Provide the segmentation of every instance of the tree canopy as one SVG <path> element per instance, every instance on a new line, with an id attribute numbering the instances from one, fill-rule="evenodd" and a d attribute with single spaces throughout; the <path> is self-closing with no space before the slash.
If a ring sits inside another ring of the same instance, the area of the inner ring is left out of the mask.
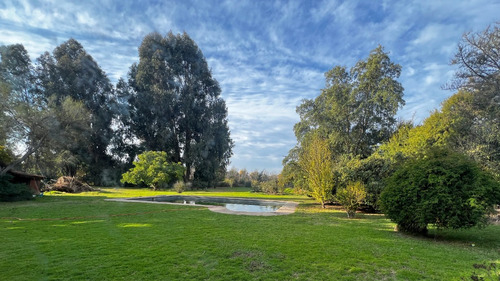
<path id="1" fill-rule="evenodd" d="M 133 134 L 141 141 L 141 145 L 147 150 L 161 150 L 167 152 L 170 161 L 183 163 L 186 168 L 185 180 L 192 180 L 211 185 L 219 175 L 224 173 L 232 152 L 233 143 L 229 135 L 229 129 L 227 123 L 227 109 L 224 101 L 220 96 L 221 91 L 218 82 L 213 78 L 202 52 L 195 43 L 186 33 L 175 35 L 171 32 L 164 37 L 157 33 L 151 33 L 145 37 L 139 49 L 139 63 L 131 66 L 129 83 L 133 91 L 130 101 L 130 127 Z"/>
<path id="2" fill-rule="evenodd" d="M 337 184 L 332 183 L 332 187 L 337 185 L 342 180 L 338 178 L 345 163 L 352 159 L 363 159 L 369 157 L 380 144 L 389 139 L 395 129 L 397 110 L 404 104 L 403 95 L 403 88 L 397 80 L 401 72 L 401 66 L 392 62 L 386 52 L 380 46 L 370 52 L 368 57 L 359 61 L 356 65 L 349 70 L 343 66 L 336 66 L 325 74 L 326 82 L 326 88 L 322 90 L 320 95 L 313 100 L 304 100 L 297 110 L 301 120 L 293 127 L 297 140 L 297 146 L 290 151 L 288 156 L 284 160 L 284 178 L 294 182 L 295 186 L 312 188 L 309 179 L 312 175 L 307 169 L 307 165 L 304 161 L 306 154 L 316 152 L 307 148 L 305 144 L 312 135 L 320 135 L 325 139 L 328 146 L 328 156 L 333 163 L 330 167 L 330 174 L 336 174 L 335 180 Z M 335 193 L 336 188 L 331 188 L 330 193 Z"/>
<path id="3" fill-rule="evenodd" d="M 1 60 L 0 65 L 0 92 L 2 100 L 0 104 L 0 111 L 3 115 L 3 121 L 2 128 L 11 147 L 19 145 L 25 149 L 21 156 L 10 163 L 0 171 L 1 176 L 18 164 L 24 161 L 33 154 L 38 153 L 45 148 L 49 147 L 53 150 L 61 150 L 68 149 L 71 143 L 75 142 L 75 136 L 89 129 L 87 123 L 89 116 L 83 105 L 69 97 L 67 97 L 56 103 L 54 98 L 38 94 L 34 84 L 35 77 L 32 65 L 27 52 L 22 45 L 1 46 L 0 51 Z"/>
<path id="4" fill-rule="evenodd" d="M 403 88 L 397 80 L 401 72 L 401 66 L 392 62 L 381 46 L 380 46 L 370 52 L 368 58 L 359 61 L 348 71 L 344 66 L 336 66 L 325 74 L 326 82 L 326 87 L 315 100 L 304 100 L 297 110 L 301 120 L 293 127 L 299 144 L 307 133 L 317 130 L 328 136 L 333 153 L 338 155 L 345 154 L 367 158 L 373 151 L 375 146 L 388 139 L 392 134 L 396 120 L 395 116 L 399 108 L 404 105 L 403 94 Z"/>
<path id="5" fill-rule="evenodd" d="M 80 177 L 92 184 L 99 185 L 116 184 L 120 174 L 132 166 L 132 162 L 141 151 L 154 150 L 168 152 L 168 161 L 182 164 L 185 168 L 184 180 L 198 181 L 199 187 L 214 185 L 217 180 L 222 179 L 232 153 L 233 142 L 230 137 L 227 119 L 227 110 L 218 82 L 214 79 L 202 53 L 195 43 L 186 33 L 175 35 L 170 32 L 164 37 L 155 32 L 146 36 L 139 49 L 139 63 L 131 66 L 128 81 L 120 78 L 114 88 L 106 74 L 76 39 L 70 39 L 54 49 L 52 53 L 46 52 L 32 63 L 26 50 L 20 45 L 0 46 L 0 91 L 2 98 L 0 113 L 0 144 L 5 152 L 18 152 L 19 143 L 27 151 L 14 159 L 3 172 L 21 163 L 25 169 L 45 174 L 50 178 L 63 175 Z"/>
<path id="6" fill-rule="evenodd" d="M 155 190 L 162 187 L 166 187 L 176 181 L 181 180 L 185 169 L 180 163 L 167 162 L 168 157 L 165 151 L 147 151 L 137 156 L 138 160 L 133 162 L 134 167 L 122 175 L 121 183 L 129 183 L 137 185 L 145 185 Z"/>
<path id="7" fill-rule="evenodd" d="M 74 100 L 82 102 L 91 115 L 89 122 L 90 133 L 80 140 L 80 144 L 66 153 L 71 153 L 84 167 L 86 179 L 95 184 L 104 184 L 104 177 L 108 169 L 114 165 L 110 156 L 107 152 L 113 136 L 112 121 L 116 114 L 113 110 L 113 87 L 105 73 L 77 40 L 71 38 L 54 49 L 52 54 L 47 52 L 38 58 L 38 65 L 36 69 L 37 81 L 37 87 L 40 94 L 47 98 L 51 97 L 57 105 L 61 104 L 66 97 L 70 97 Z M 76 167 L 67 171 L 73 177 L 76 173 Z"/>

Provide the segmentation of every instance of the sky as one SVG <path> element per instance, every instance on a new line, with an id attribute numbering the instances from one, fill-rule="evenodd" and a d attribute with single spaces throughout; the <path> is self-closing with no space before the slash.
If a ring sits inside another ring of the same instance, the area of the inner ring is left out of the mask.
<path id="1" fill-rule="evenodd" d="M 300 0 L 292 1 L 254 0 L 162 0 L 120 0 L 78 1 L 45 0 L 41 1 L 23 0 L 18 1 L 2 0 L 0 4 L 0 45 L 23 43 L 33 60 L 46 51 L 52 52 L 54 48 L 70 38 L 78 40 L 106 73 L 114 84 L 120 77 L 125 78 L 131 64 L 138 61 L 138 47 L 146 34 L 157 31 L 162 34 L 186 32 L 202 50 L 214 77 L 220 84 L 228 109 L 228 120 L 232 138 L 235 144 L 230 166 L 240 169 L 268 171 L 275 174 L 281 170 L 283 158 L 296 143 L 292 126 L 300 120 L 295 110 L 302 100 L 315 98 L 325 86 L 324 73 L 335 66 L 340 65 L 350 68 L 358 61 L 366 58 L 380 43 L 393 62 L 402 65 L 402 73 L 398 81 L 403 84 L 406 103 L 398 112 L 399 118 L 420 123 L 449 96 L 454 93 L 442 87 L 453 78 L 455 67 L 449 64 L 464 32 L 478 32 L 500 20 L 500 0 L 419 0 L 415 1 L 329 0 Z"/>

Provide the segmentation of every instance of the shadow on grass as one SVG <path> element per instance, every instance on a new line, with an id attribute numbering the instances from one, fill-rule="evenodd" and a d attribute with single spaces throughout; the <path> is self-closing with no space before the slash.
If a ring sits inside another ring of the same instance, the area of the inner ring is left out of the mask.
<path id="1" fill-rule="evenodd" d="M 310 221 L 314 217 L 316 220 L 312 223 L 317 225 L 332 224 L 333 220 L 338 227 L 365 227 L 385 232 L 390 232 L 401 237 L 413 239 L 421 239 L 425 241 L 447 244 L 452 244 L 464 247 L 472 247 L 487 249 L 496 249 L 500 250 L 500 225 L 489 225 L 483 228 L 474 227 L 469 229 L 445 229 L 439 230 L 430 226 L 428 235 L 417 235 L 395 231 L 395 224 L 385 217 L 385 215 L 380 213 L 368 213 L 358 212 L 355 218 L 351 219 L 347 218 L 346 212 L 340 206 L 328 205 L 323 210 L 318 203 L 312 202 L 300 204 L 298 209 L 298 213 L 309 217 Z"/>
<path id="2" fill-rule="evenodd" d="M 106 196 L 101 196 L 49 195 L 28 201 L 12 202 L 9 204 L 2 204 L 0 207 L 0 220 L 30 221 L 57 220 L 76 220 L 105 218 L 119 216 L 129 216 L 146 215 L 155 213 L 190 210 L 200 210 L 207 209 L 202 207 L 182 206 L 178 206 L 158 204 L 135 204 L 105 201 Z"/>

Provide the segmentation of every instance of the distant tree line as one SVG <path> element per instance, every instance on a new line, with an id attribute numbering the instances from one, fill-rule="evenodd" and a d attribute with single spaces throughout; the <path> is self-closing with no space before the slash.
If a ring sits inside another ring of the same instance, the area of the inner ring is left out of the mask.
<path id="1" fill-rule="evenodd" d="M 0 47 L 0 155 L 0 176 L 14 168 L 20 168 L 52 178 L 64 175 L 79 177 L 94 185 L 115 185 L 119 183 L 122 174 L 130 168 L 137 155 L 145 151 L 165 151 L 166 161 L 183 164 L 183 180 L 197 182 L 200 187 L 210 186 L 223 179 L 233 147 L 227 122 L 227 109 L 218 82 L 214 79 L 203 54 L 196 44 L 186 33 L 176 34 L 170 32 L 165 36 L 155 33 L 147 34 L 139 48 L 139 62 L 131 65 L 127 78 L 120 78 L 116 85 L 112 84 L 106 74 L 77 40 L 71 38 L 54 49 L 52 53 L 45 52 L 33 63 L 23 45 L 18 44 Z"/>
<path id="2" fill-rule="evenodd" d="M 230 187 L 251 187 L 254 192 L 261 192 L 273 194 L 282 194 L 286 192 L 291 192 L 291 189 L 284 185 L 284 183 L 280 174 L 271 173 L 264 170 L 260 171 L 256 170 L 249 172 L 245 169 L 238 170 L 238 169 L 233 167 L 227 171 L 225 179 L 223 185 Z"/>

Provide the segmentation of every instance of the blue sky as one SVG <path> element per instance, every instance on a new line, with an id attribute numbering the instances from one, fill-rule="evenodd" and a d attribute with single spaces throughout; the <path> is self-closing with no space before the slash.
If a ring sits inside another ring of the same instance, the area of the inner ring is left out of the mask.
<path id="1" fill-rule="evenodd" d="M 454 93 L 440 88 L 452 77 L 454 69 L 449 62 L 463 33 L 469 31 L 480 31 L 499 19 L 500 1 L 473 0 L 413 1 L 333 1 L 274 1 L 270 0 L 194 1 L 135 1 L 131 0 L 67 1 L 50 0 L 40 1 L 19 1 L 3 0 L 0 4 L 0 45 L 22 43 L 34 59 L 44 52 L 49 51 L 70 38 L 78 40 L 100 65 L 114 83 L 120 77 L 125 77 L 130 65 L 138 60 L 137 49 L 146 34 L 155 31 L 165 34 L 171 29 L 174 33 L 187 32 L 202 50 L 213 73 L 213 77 L 219 81 L 228 107 L 230 131 L 235 144 L 231 167 L 280 172 L 282 159 L 296 143 L 292 127 L 299 119 L 294 109 L 302 100 L 316 97 L 324 86 L 324 73 L 336 65 L 352 66 L 380 44 L 389 52 L 392 60 L 404 67 L 399 81 L 404 85 L 406 105 L 397 113 L 400 118 L 421 121 L 446 98 Z"/>

